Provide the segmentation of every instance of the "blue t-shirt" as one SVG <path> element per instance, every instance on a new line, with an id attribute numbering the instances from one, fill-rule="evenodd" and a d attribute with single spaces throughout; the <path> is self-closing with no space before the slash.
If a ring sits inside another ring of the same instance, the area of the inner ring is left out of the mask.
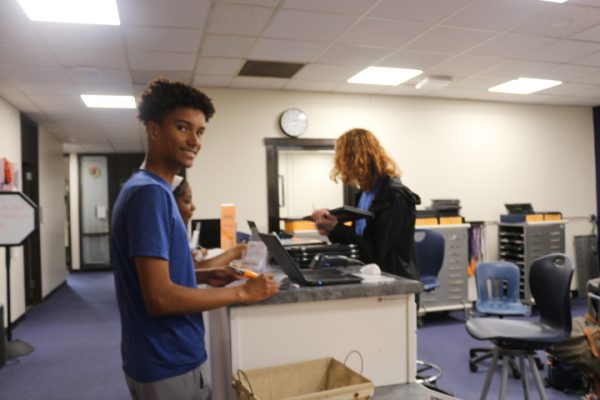
<path id="1" fill-rule="evenodd" d="M 146 310 L 135 263 L 135 256 L 159 257 L 168 261 L 170 278 L 173 283 L 192 288 L 197 287 L 193 262 L 189 248 L 187 233 L 168 182 L 147 171 L 137 170 L 124 184 L 114 205 L 112 219 L 111 248 L 117 298 L 121 318 L 122 334 L 121 348 L 124 372 L 138 382 L 152 382 L 176 376 L 193 370 L 207 359 L 204 341 L 204 326 L 201 313 L 158 317 L 151 317 Z"/>
<path id="2" fill-rule="evenodd" d="M 381 178 L 375 185 L 371 191 L 365 191 L 361 193 L 358 204 L 358 208 L 368 211 L 374 199 L 378 193 L 382 182 Z M 367 223 L 366 218 L 362 218 L 355 221 L 355 231 L 357 235 L 362 236 L 366 227 Z"/>

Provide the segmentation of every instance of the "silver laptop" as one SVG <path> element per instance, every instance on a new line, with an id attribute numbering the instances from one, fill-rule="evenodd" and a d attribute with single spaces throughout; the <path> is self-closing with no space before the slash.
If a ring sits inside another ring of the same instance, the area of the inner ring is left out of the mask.
<path id="1" fill-rule="evenodd" d="M 297 264 L 274 235 L 259 233 L 262 240 L 265 244 L 269 252 L 286 275 L 292 280 L 300 284 L 310 286 L 318 286 L 344 284 L 358 283 L 363 280 L 358 276 L 334 269 L 301 270 Z"/>

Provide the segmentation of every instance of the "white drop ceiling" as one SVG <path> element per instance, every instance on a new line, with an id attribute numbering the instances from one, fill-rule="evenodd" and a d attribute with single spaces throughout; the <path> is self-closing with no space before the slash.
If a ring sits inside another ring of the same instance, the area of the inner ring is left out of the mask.
<path id="1" fill-rule="evenodd" d="M 563 4 L 529 0 L 117 0 L 121 26 L 102 26 L 30 22 L 15 0 L 0 0 L 0 97 L 24 112 L 66 143 L 65 149 L 83 152 L 124 152 L 143 151 L 143 133 L 135 117 L 135 110 L 88 110 L 79 97 L 81 93 L 137 95 L 145 83 L 159 74 L 204 88 L 211 87 L 253 88 L 436 97 L 579 106 L 600 106 L 600 0 L 571 0 Z M 398 67 L 421 69 L 425 74 L 397 87 L 347 84 L 346 80 L 367 66 Z M 247 59 L 302 63 L 307 63 L 292 79 L 236 77 Z M 487 88 L 520 77 L 560 80 L 563 84 L 532 95 L 514 95 L 488 92 Z M 429 75 L 449 75 L 454 83 L 443 89 L 415 89 L 416 82 Z"/>

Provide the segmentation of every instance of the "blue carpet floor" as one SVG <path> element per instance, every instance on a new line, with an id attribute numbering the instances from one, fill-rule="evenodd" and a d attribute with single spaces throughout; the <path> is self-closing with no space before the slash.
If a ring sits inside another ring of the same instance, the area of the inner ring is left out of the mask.
<path id="1" fill-rule="evenodd" d="M 0 371 L 0 400 L 114 400 L 129 399 L 121 369 L 119 344 L 120 336 L 120 326 L 115 298 L 112 274 L 107 272 L 88 272 L 69 275 L 67 285 L 62 287 L 44 303 L 30 309 L 25 320 L 14 329 L 13 338 L 28 342 L 35 347 L 34 353 L 9 361 Z M 465 400 L 478 399 L 488 367 L 483 363 L 478 373 L 470 373 L 468 366 L 468 348 L 487 344 L 472 340 L 464 329 L 464 321 L 462 312 L 428 314 L 424 320 L 424 324 L 418 331 L 418 358 L 438 364 L 443 370 L 443 375 L 439 381 L 439 387 L 452 392 L 458 397 Z M 523 399 L 519 381 L 509 377 L 508 399 Z M 580 398 L 547 388 L 548 400 Z M 573 315 L 583 315 L 585 305 L 579 300 L 573 300 Z M 497 398 L 498 373 L 495 378 L 489 398 Z"/>

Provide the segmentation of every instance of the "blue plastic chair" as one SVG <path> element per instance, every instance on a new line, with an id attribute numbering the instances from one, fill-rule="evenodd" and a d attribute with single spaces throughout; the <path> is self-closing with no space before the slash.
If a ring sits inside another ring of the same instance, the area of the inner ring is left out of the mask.
<path id="1" fill-rule="evenodd" d="M 420 280 L 424 287 L 424 292 L 429 292 L 440 286 L 438 275 L 443 264 L 445 249 L 445 241 L 443 235 L 437 231 L 424 229 L 416 229 L 414 234 L 418 261 L 420 270 Z"/>
<path id="2" fill-rule="evenodd" d="M 502 318 L 506 316 L 524 316 L 530 314 L 530 307 L 522 304 L 520 300 L 520 274 L 519 267 L 514 263 L 502 261 L 495 261 L 493 262 L 482 262 L 477 265 L 475 274 L 478 298 L 475 305 L 477 312 L 482 315 L 491 316 L 498 316 Z M 492 357 L 493 353 L 493 348 L 478 348 L 469 349 L 469 367 L 472 372 L 477 372 L 478 368 L 477 363 Z M 512 374 L 515 378 L 519 378 L 520 372 L 511 358 L 510 363 Z"/>
<path id="3" fill-rule="evenodd" d="M 445 252 L 445 240 L 442 234 L 434 230 L 420 229 L 416 229 L 414 235 L 418 264 L 419 264 L 420 280 L 424 288 L 424 292 L 430 292 L 441 285 L 438 276 L 443 264 Z M 442 371 L 440 367 L 427 361 L 417 360 L 417 382 L 420 383 L 435 385 L 436 380 L 442 375 Z M 433 373 L 426 373 L 431 370 Z"/>
<path id="4" fill-rule="evenodd" d="M 524 359 L 527 358 L 540 399 L 546 399 L 544 389 L 534 357 L 536 350 L 544 349 L 553 344 L 561 342 L 570 338 L 572 323 L 570 300 L 570 287 L 574 268 L 572 260 L 566 254 L 554 253 L 535 259 L 531 264 L 529 274 L 529 286 L 536 305 L 539 310 L 540 316 L 539 321 L 507 319 L 475 318 L 466 322 L 466 330 L 475 339 L 492 341 L 494 345 L 491 367 L 488 371 L 480 399 L 486 399 L 495 370 L 498 358 L 503 359 L 502 378 L 500 386 L 500 400 L 506 397 L 509 357 L 518 357 L 520 364 L 521 376 L 525 397 L 529 397 L 529 391 Z"/>

